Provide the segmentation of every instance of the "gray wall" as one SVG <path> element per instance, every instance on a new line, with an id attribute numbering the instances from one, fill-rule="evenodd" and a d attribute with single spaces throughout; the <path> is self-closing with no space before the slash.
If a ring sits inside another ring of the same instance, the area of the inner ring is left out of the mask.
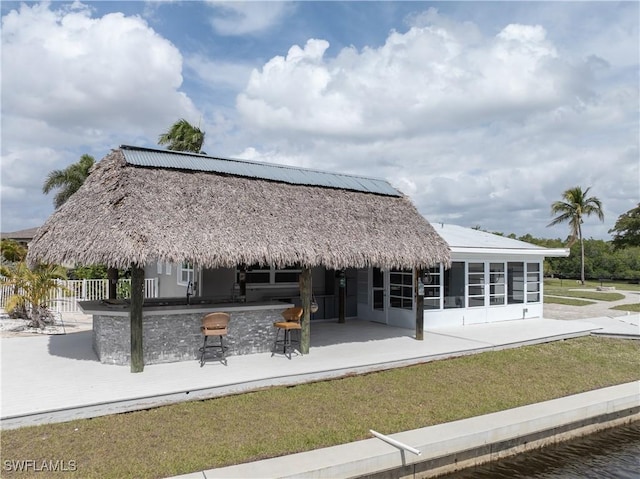
<path id="1" fill-rule="evenodd" d="M 199 348 L 202 346 L 204 338 L 200 330 L 203 312 L 143 316 L 143 355 L 145 364 L 153 364 L 180 361 L 196 360 L 200 358 Z M 227 356 L 271 352 L 276 333 L 273 323 L 282 319 L 281 313 L 286 307 L 266 309 L 232 312 L 225 342 L 229 347 Z M 130 319 L 124 316 L 93 315 L 93 347 L 101 362 L 110 364 L 125 365 L 130 364 Z M 219 344 L 219 338 L 209 337 L 208 343 Z"/>

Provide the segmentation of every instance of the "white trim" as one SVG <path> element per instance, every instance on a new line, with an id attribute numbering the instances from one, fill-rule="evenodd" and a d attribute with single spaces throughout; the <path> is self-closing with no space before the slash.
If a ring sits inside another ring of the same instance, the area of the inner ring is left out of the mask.
<path id="1" fill-rule="evenodd" d="M 299 283 L 246 283 L 246 290 L 276 289 L 299 288 Z"/>
<path id="2" fill-rule="evenodd" d="M 570 253 L 570 250 L 565 248 L 557 248 L 553 249 L 539 248 L 524 249 L 498 248 L 468 247 L 459 247 L 451 246 L 450 249 L 453 254 L 479 254 L 491 256 L 504 256 L 508 255 L 527 256 L 552 257 L 568 257 Z"/>
<path id="3" fill-rule="evenodd" d="M 187 286 L 191 282 L 193 286 L 193 281 L 195 281 L 195 268 L 193 264 L 186 262 L 181 262 L 177 267 L 177 284 L 181 286 Z M 183 281 L 182 277 L 184 272 L 187 272 L 187 280 Z M 185 268 L 184 266 L 185 264 L 190 265 L 192 266 Z"/>

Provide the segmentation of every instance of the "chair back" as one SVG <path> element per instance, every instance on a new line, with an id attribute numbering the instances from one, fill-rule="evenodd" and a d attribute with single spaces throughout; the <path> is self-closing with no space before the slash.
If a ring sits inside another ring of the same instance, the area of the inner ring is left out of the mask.
<path id="1" fill-rule="evenodd" d="M 281 313 L 283 318 L 288 322 L 300 322 L 303 312 L 303 308 L 299 307 L 292 307 L 287 309 L 286 309 Z"/>
<path id="2" fill-rule="evenodd" d="M 220 335 L 227 334 L 227 329 L 230 317 L 229 313 L 219 312 L 215 312 L 205 315 L 202 319 L 202 325 L 201 329 L 205 335 Z"/>

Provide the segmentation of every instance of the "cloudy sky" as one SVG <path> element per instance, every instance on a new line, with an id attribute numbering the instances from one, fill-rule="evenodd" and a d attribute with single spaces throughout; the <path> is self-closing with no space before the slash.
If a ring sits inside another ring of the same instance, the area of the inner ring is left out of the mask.
<path id="1" fill-rule="evenodd" d="M 78 161 L 83 152 L 99 159 L 121 144 L 157 147 L 157 136 L 182 117 L 206 131 L 205 151 L 216 156 L 251 159 L 384 178 L 407 194 L 429 220 L 502 232 L 564 239 L 567 226 L 548 227 L 551 206 L 569 186 L 588 187 L 604 203 L 605 223 L 592 219 L 585 221 L 585 236 L 606 239 L 617 217 L 640 202 L 639 39 L 639 2 L 307 2 L 84 2 L 23 3 L 4 1 L 0 4 L 2 20 L 1 230 L 7 232 L 40 225 L 53 212 L 53 194 L 43 195 L 41 189 L 47 173 Z"/>

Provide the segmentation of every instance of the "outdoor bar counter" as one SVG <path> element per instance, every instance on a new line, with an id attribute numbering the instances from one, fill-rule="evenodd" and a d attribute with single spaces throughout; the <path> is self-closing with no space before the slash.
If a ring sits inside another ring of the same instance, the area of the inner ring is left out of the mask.
<path id="1" fill-rule="evenodd" d="M 203 316 L 211 312 L 226 312 L 231 315 L 225 343 L 229 348 L 226 355 L 241 355 L 271 351 L 276 332 L 273 323 L 282 319 L 281 312 L 294 304 L 284 302 L 216 303 L 200 298 L 192 298 L 188 305 L 184 298 L 163 298 L 161 299 L 145 300 L 143 307 L 143 356 L 145 364 L 153 364 L 180 361 L 196 360 L 200 358 L 199 348 L 203 345 L 203 337 L 200 329 Z M 116 301 L 105 300 L 79 302 L 80 306 L 84 313 L 93 315 L 93 348 L 102 363 L 122 365 L 130 365 L 131 349 L 129 302 L 121 300 Z"/>

